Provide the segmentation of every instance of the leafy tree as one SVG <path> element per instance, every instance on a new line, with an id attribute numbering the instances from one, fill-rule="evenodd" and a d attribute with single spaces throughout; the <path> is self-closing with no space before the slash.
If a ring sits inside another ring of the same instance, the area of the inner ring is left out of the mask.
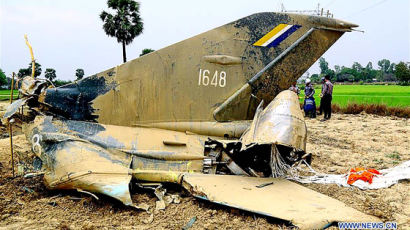
<path id="1" fill-rule="evenodd" d="M 366 66 L 367 67 L 363 69 L 362 74 L 363 77 L 362 80 L 368 82 L 372 82 L 373 79 L 377 77 L 378 71 L 373 69 L 372 68 L 369 64 Z"/>
<path id="2" fill-rule="evenodd" d="M 18 78 L 21 78 L 27 76 L 31 76 L 32 70 L 32 62 L 30 62 L 29 65 L 29 67 L 25 69 L 19 69 L 18 75 L 17 73 Z M 36 77 L 40 76 L 42 71 L 41 66 L 39 63 L 35 62 L 35 72 L 34 76 Z"/>
<path id="3" fill-rule="evenodd" d="M 139 6 L 141 5 L 133 0 L 108 0 L 107 4 L 109 8 L 113 9 L 116 13 L 114 15 L 104 11 L 100 15 L 100 19 L 104 22 L 103 27 L 104 30 L 107 35 L 112 37 L 116 37 L 118 43 L 122 43 L 123 53 L 123 62 L 126 62 L 126 46 L 132 42 L 134 38 L 141 34 L 143 30 L 143 23 L 140 17 L 139 12 Z"/>
<path id="4" fill-rule="evenodd" d="M 384 74 L 382 80 L 383 78 L 383 81 L 389 82 L 393 81 L 397 81 L 397 80 L 396 76 L 392 73 L 386 73 L 388 74 Z"/>
<path id="5" fill-rule="evenodd" d="M 315 83 L 320 82 L 320 76 L 317 74 L 312 74 L 310 77 L 310 78 L 312 82 L 317 82 Z"/>
<path id="6" fill-rule="evenodd" d="M 396 64 L 395 63 L 391 63 L 391 66 L 390 64 L 388 71 L 387 69 L 387 73 L 394 73 L 395 71 Z"/>
<path id="7" fill-rule="evenodd" d="M 360 63 L 356 62 L 354 62 L 352 66 L 352 69 L 359 73 L 362 72 L 363 67 L 362 67 Z"/>
<path id="8" fill-rule="evenodd" d="M 330 79 L 331 81 L 335 81 L 336 80 L 335 75 L 335 71 L 331 69 L 327 69 L 325 72 L 325 74 L 330 76 Z"/>
<path id="9" fill-rule="evenodd" d="M 45 71 L 45 78 L 51 81 L 52 81 L 57 78 L 56 72 L 55 70 L 51 68 L 47 68 Z"/>
<path id="10" fill-rule="evenodd" d="M 390 60 L 386 59 L 381 59 L 383 60 L 378 61 L 379 71 L 379 75 L 378 73 L 377 78 L 381 81 L 396 81 L 397 79 L 395 75 L 394 74 L 394 70 L 396 65 L 395 63 L 391 63 Z"/>
<path id="11" fill-rule="evenodd" d="M 378 61 L 378 63 L 380 70 L 384 73 L 388 73 L 388 72 L 390 65 L 390 61 L 386 59 L 381 59 L 383 60 Z"/>
<path id="12" fill-rule="evenodd" d="M 76 69 L 76 73 L 75 74 L 77 78 L 77 80 L 81 80 L 83 78 L 84 74 L 84 70 L 82 69 Z"/>
<path id="13" fill-rule="evenodd" d="M 144 49 L 143 49 L 141 54 L 139 55 L 140 57 L 147 54 L 155 51 L 155 50 L 148 48 Z"/>
<path id="14" fill-rule="evenodd" d="M 354 81 L 357 81 L 364 80 L 365 77 L 364 76 L 363 68 L 361 64 L 357 62 L 354 62 L 352 66 L 352 73 L 354 77 Z"/>
<path id="15" fill-rule="evenodd" d="M 340 73 L 341 71 L 341 67 L 338 65 L 336 65 L 334 66 L 335 72 L 336 75 Z"/>
<path id="16" fill-rule="evenodd" d="M 39 63 L 35 62 L 35 71 L 34 76 L 36 77 L 40 76 L 42 71 L 41 66 Z M 28 68 L 29 69 L 29 73 L 31 76 L 32 72 L 32 63 L 31 61 Z"/>
<path id="17" fill-rule="evenodd" d="M 341 82 L 348 81 L 352 82 L 356 79 L 355 78 L 356 71 L 351 68 L 350 68 L 343 66 L 342 65 L 340 73 L 337 75 L 336 80 L 336 81 Z"/>
<path id="18" fill-rule="evenodd" d="M 321 57 L 319 60 L 319 66 L 321 70 L 321 74 L 326 74 L 326 70 L 327 71 L 329 70 L 328 63 L 325 59 L 326 58 Z"/>
<path id="19" fill-rule="evenodd" d="M 0 87 L 7 84 L 7 82 L 8 84 L 6 75 L 1 68 L 0 69 Z"/>
<path id="20" fill-rule="evenodd" d="M 26 76 L 30 76 L 31 74 L 31 70 L 30 70 L 27 68 L 22 68 L 21 70 L 20 68 L 17 74 L 18 79 L 19 78 L 22 78 Z"/>
<path id="21" fill-rule="evenodd" d="M 367 66 L 366 64 L 366 69 L 369 70 L 373 70 L 373 67 L 372 62 L 368 62 Z"/>
<path id="22" fill-rule="evenodd" d="M 400 62 L 400 63 L 396 65 L 395 72 L 395 74 L 397 78 L 400 82 L 401 83 L 406 85 L 406 84 L 410 83 L 410 66 L 406 65 L 404 62 Z"/>

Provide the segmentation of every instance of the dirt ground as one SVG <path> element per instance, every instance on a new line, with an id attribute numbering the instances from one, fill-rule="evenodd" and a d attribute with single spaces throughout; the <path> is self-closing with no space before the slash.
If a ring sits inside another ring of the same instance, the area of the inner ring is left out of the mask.
<path id="1" fill-rule="evenodd" d="M 88 195 L 69 191 L 48 191 L 43 185 L 40 177 L 34 178 L 11 177 L 11 168 L 9 150 L 9 140 L 4 127 L 0 127 L 1 136 L 0 143 L 0 229 L 162 229 L 182 229 L 192 218 L 197 217 L 191 229 L 282 229 L 289 228 L 286 223 L 273 219 L 244 212 L 197 200 L 188 196 L 181 196 L 181 204 L 170 204 L 165 210 L 155 211 L 151 214 L 125 207 L 119 203 L 106 197 L 96 200 Z M 376 116 L 364 114 L 356 115 L 347 115 L 335 114 L 330 121 L 320 123 L 319 118 L 306 120 L 309 134 L 307 148 L 313 155 L 312 167 L 319 172 L 330 173 L 345 173 L 352 167 L 362 166 L 380 169 L 388 168 L 410 159 L 410 128 L 409 119 Z M 337 199 L 365 213 L 379 217 L 384 221 L 394 221 L 398 223 L 400 229 L 410 229 L 410 208 L 409 181 L 404 181 L 389 188 L 383 189 L 362 191 L 356 188 L 343 188 L 336 185 L 321 185 L 313 184 L 305 186 Z M 23 135 L 15 135 L 14 140 L 14 146 L 16 154 L 16 163 L 30 153 L 30 147 Z M 156 198 L 152 192 L 138 190 L 132 197 L 136 204 L 143 202 L 155 207 Z M 16 134 L 21 133 L 19 129 L 15 127 Z"/>

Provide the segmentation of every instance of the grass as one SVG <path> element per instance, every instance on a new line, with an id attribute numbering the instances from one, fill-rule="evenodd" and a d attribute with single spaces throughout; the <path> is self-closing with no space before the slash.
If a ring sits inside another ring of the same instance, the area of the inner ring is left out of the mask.
<path id="1" fill-rule="evenodd" d="M 10 98 L 10 91 L 12 90 L 0 90 L 0 100 L 2 101 L 11 99 Z M 16 99 L 18 95 L 18 90 L 13 90 L 13 98 Z"/>
<path id="2" fill-rule="evenodd" d="M 345 109 L 349 104 L 380 105 L 384 105 L 388 107 L 410 107 L 410 86 L 388 85 L 334 85 L 333 93 L 333 97 L 332 104 L 335 104 Z M 315 85 L 315 99 L 317 104 L 320 104 L 320 100 L 319 96 L 321 89 L 321 85 Z M 301 89 L 301 103 L 303 103 L 304 93 Z"/>
<path id="3" fill-rule="evenodd" d="M 400 160 L 401 157 L 400 156 L 398 152 L 394 151 L 393 153 L 389 154 L 385 154 L 385 156 L 395 160 Z"/>

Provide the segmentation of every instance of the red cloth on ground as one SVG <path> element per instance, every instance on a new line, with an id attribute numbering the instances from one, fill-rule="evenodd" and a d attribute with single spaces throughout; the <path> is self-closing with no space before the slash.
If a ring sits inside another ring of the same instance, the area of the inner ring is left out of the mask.
<path id="1" fill-rule="evenodd" d="M 362 167 L 358 167 L 350 170 L 350 171 L 347 183 L 350 185 L 354 183 L 354 182 L 358 180 L 362 180 L 371 184 L 374 176 L 380 174 L 380 172 L 375 169 L 369 168 L 371 169 L 360 168 Z"/>

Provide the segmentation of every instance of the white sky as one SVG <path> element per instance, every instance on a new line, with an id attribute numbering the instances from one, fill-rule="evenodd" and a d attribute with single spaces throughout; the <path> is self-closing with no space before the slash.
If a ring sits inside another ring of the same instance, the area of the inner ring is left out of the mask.
<path id="1" fill-rule="evenodd" d="M 360 29 L 366 33 L 355 32 L 346 34 L 333 46 L 324 55 L 332 68 L 336 65 L 350 66 L 355 60 L 366 66 L 368 61 L 372 61 L 375 69 L 379 59 L 387 58 L 394 62 L 405 61 L 410 62 L 410 0 L 323 0 L 319 1 L 295 0 L 233 0 L 229 1 L 217 0 L 140 0 L 141 6 L 141 15 L 143 19 L 145 28 L 143 34 L 136 38 L 132 44 L 127 47 L 127 60 L 136 59 L 144 48 L 160 49 L 174 43 L 211 29 L 257 12 L 280 11 L 280 3 L 283 3 L 287 10 L 298 10 L 315 9 L 319 3 L 324 7 L 334 13 L 334 17 L 360 25 Z M 42 65 L 43 73 L 46 68 L 55 68 L 59 79 L 70 80 L 75 80 L 75 69 L 83 67 L 86 76 L 96 73 L 122 63 L 122 52 L 121 45 L 117 43 L 115 38 L 109 37 L 104 33 L 99 15 L 102 10 L 107 9 L 106 0 L 0 0 L 0 66 L 9 77 L 12 71 L 16 72 L 21 68 L 27 68 L 30 58 L 29 52 L 24 41 L 24 34 L 28 34 L 29 40 L 33 47 L 36 60 Z M 319 71 L 317 62 L 309 71 L 311 74 Z"/>

